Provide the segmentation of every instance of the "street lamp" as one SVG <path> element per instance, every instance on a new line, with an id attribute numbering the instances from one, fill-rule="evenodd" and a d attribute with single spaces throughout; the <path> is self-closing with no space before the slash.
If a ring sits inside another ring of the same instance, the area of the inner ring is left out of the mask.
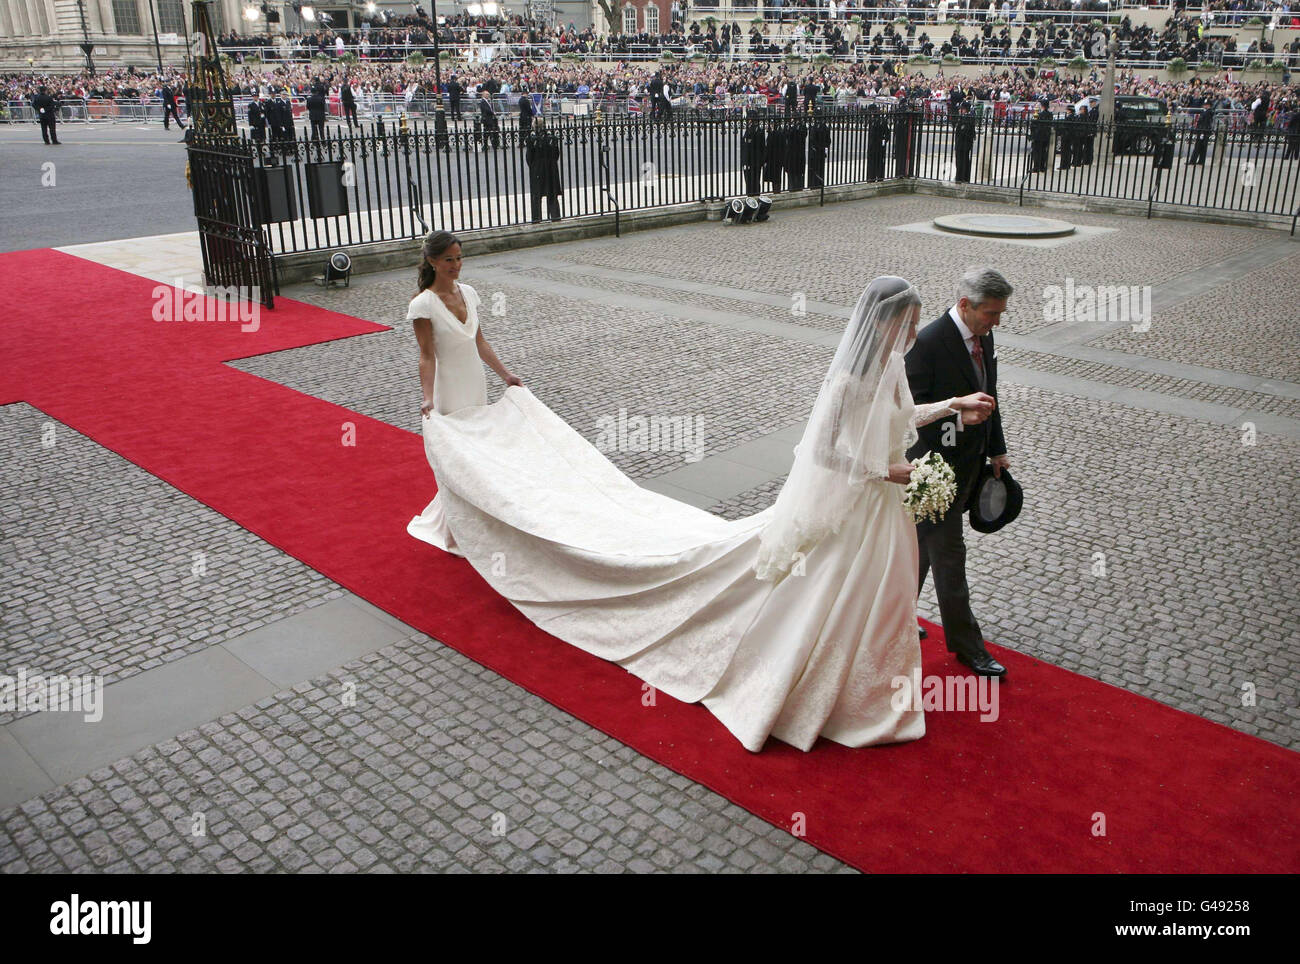
<path id="1" fill-rule="evenodd" d="M 77 0 L 78 7 L 81 25 L 83 32 L 83 42 L 80 46 L 86 58 L 89 73 L 93 76 L 95 73 L 95 68 L 92 55 L 93 49 L 93 45 L 90 40 L 85 14 L 84 4 L 84 0 Z"/>
<path id="2" fill-rule="evenodd" d="M 155 12 L 155 4 L 154 0 L 149 0 L 149 8 L 155 44 L 159 75 L 163 74 L 163 67 L 156 15 Z"/>

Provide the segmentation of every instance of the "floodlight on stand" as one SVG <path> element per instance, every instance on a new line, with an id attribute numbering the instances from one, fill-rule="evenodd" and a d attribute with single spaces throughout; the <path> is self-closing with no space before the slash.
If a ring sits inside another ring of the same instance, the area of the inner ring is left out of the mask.
<path id="1" fill-rule="evenodd" d="M 772 206 L 772 200 L 769 196 L 761 195 L 757 198 L 758 206 L 758 210 L 754 218 L 755 222 L 762 222 L 768 220 L 770 216 L 770 210 Z"/>
<path id="2" fill-rule="evenodd" d="M 731 224 L 738 223 L 745 207 L 742 199 L 736 198 L 726 204 L 724 211 L 723 220 L 724 224 Z"/>
<path id="3" fill-rule="evenodd" d="M 317 283 L 330 287 L 336 284 L 340 284 L 346 287 L 350 287 L 350 277 L 352 269 L 352 264 L 350 258 L 345 252 L 337 251 L 330 255 L 326 263 L 323 275 L 316 278 Z"/>
<path id="4" fill-rule="evenodd" d="M 314 22 L 316 19 L 316 14 L 314 8 L 308 5 L 303 5 L 299 11 L 303 20 L 309 22 Z"/>
<path id="5" fill-rule="evenodd" d="M 260 18 L 261 12 L 259 8 L 255 6 L 247 6 L 243 8 L 242 17 L 249 22 L 255 22 Z"/>
<path id="6" fill-rule="evenodd" d="M 748 197 L 743 200 L 744 208 L 740 218 L 740 223 L 750 223 L 755 217 L 759 209 L 759 203 L 757 199 L 753 197 Z"/>

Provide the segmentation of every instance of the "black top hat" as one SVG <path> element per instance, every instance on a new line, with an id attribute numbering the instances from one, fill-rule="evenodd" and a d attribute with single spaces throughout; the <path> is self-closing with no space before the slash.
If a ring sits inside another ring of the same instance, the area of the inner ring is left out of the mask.
<path id="1" fill-rule="evenodd" d="M 1018 517 L 1023 503 L 1023 492 L 1021 487 L 1012 477 L 1008 470 L 1004 468 L 1000 476 L 995 476 L 992 465 L 987 462 L 982 468 L 967 504 L 969 511 L 969 520 L 972 528 L 981 533 L 993 533 Z"/>

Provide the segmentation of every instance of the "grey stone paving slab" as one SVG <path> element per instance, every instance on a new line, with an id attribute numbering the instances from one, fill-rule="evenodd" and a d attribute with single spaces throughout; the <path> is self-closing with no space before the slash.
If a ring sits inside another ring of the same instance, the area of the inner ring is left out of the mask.
<path id="1" fill-rule="evenodd" d="M 403 635 L 408 634 L 414 628 L 360 597 L 347 593 L 343 598 L 352 605 L 371 615 L 376 619 L 387 624 L 396 629 Z"/>
<path id="2" fill-rule="evenodd" d="M 704 459 L 658 477 L 660 481 L 709 496 L 718 500 L 766 481 L 773 473 L 767 470 L 736 462 L 722 454 Z"/>
<path id="3" fill-rule="evenodd" d="M 999 385 L 1010 384 L 1053 389 L 1088 398 L 1117 401 L 1138 408 L 1229 424 L 1238 410 L 1229 407 L 1198 402 L 1194 400 L 1135 389 L 1131 389 L 1086 379 L 1043 373 L 1035 370 L 1008 365 L 999 369 Z"/>
<path id="4" fill-rule="evenodd" d="M 73 712 L 34 712 L 6 725 L 5 729 L 56 782 L 67 782 L 140 749 L 273 693 L 276 686 L 219 645 L 169 663 L 103 688 L 103 719 L 88 723 L 83 715 Z"/>
<path id="5" fill-rule="evenodd" d="M 642 480 L 640 484 L 645 488 L 673 498 L 690 505 L 700 508 L 708 509 L 718 501 L 717 497 L 677 486 L 665 481 L 660 477 Z"/>
<path id="6" fill-rule="evenodd" d="M 4 727 L 0 727 L 0 811 L 7 810 L 29 799 L 54 789 L 57 785 L 35 760 Z"/>
<path id="7" fill-rule="evenodd" d="M 793 462 L 793 449 L 795 444 L 785 439 L 770 436 L 741 444 L 726 451 L 725 457 L 728 461 L 759 469 L 772 475 L 784 475 L 788 472 Z"/>
<path id="8" fill-rule="evenodd" d="M 224 648 L 265 678 L 283 688 L 311 678 L 387 645 L 409 634 L 410 630 L 392 618 L 381 619 L 354 604 L 350 599 L 335 599 L 323 605 L 280 620 L 223 644 Z"/>

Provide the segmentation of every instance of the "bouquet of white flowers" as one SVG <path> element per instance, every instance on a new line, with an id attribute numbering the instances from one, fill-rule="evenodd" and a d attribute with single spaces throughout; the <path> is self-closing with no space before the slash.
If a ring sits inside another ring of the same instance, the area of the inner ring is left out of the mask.
<path id="1" fill-rule="evenodd" d="M 945 516 L 956 494 L 955 477 L 953 470 L 937 451 L 932 451 L 913 463 L 915 468 L 905 489 L 904 509 L 913 522 L 928 521 L 937 522 Z"/>

